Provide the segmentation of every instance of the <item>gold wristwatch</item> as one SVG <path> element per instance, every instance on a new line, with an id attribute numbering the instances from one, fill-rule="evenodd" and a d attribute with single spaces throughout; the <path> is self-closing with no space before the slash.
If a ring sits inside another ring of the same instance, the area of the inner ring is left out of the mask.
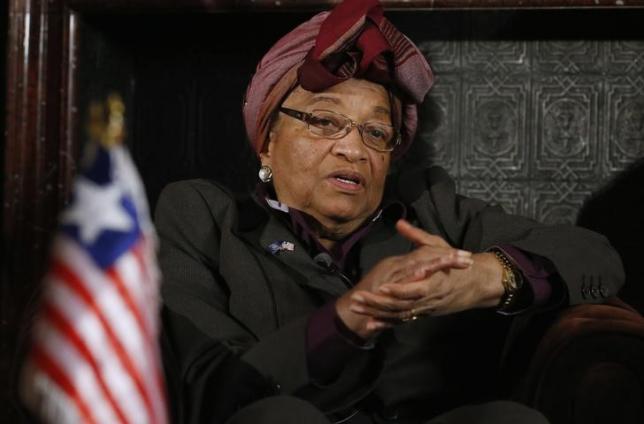
<path id="1" fill-rule="evenodd" d="M 497 308 L 501 312 L 506 312 L 512 309 L 516 302 L 520 290 L 523 285 L 523 279 L 520 273 L 515 268 L 513 264 L 502 250 L 495 248 L 490 250 L 495 256 L 501 265 L 503 270 L 502 275 L 502 283 L 504 290 L 504 292 Z"/>

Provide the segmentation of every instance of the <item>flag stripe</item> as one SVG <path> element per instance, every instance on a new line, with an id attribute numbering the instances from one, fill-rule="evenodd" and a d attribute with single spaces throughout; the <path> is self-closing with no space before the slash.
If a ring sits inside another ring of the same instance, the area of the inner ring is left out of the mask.
<path id="1" fill-rule="evenodd" d="M 49 288 L 46 293 L 47 301 L 54 305 L 67 321 L 73 323 L 76 330 L 100 365 L 103 378 L 127 417 L 127 422 L 138 422 L 142 420 L 141 415 L 145 413 L 145 406 L 132 379 L 118 359 L 116 353 L 109 342 L 107 336 L 99 319 L 86 305 L 84 301 L 64 283 L 50 275 L 47 281 Z"/>
<path id="2" fill-rule="evenodd" d="M 32 359 L 42 372 L 50 377 L 52 381 L 56 383 L 67 395 L 75 404 L 85 423 L 91 424 L 96 422 L 88 406 L 80 396 L 75 386 L 63 371 L 43 349 L 36 343 L 32 346 L 31 355 Z"/>
<path id="3" fill-rule="evenodd" d="M 104 269 L 98 268 L 90 255 L 72 239 L 60 237 L 57 246 L 56 258 L 70 268 L 84 285 L 86 291 L 90 294 L 97 306 L 97 310 L 110 325 L 115 335 L 121 343 L 125 350 L 132 359 L 140 372 L 144 372 L 146 360 L 145 352 L 151 347 L 143 339 L 139 331 L 134 317 L 127 308 L 124 301 L 119 295 L 113 283 L 106 274 Z M 122 257 L 131 256 L 129 251 Z"/>
<path id="4" fill-rule="evenodd" d="M 134 422 L 138 423 L 145 420 L 145 407 L 136 387 L 133 381 L 119 360 L 111 344 L 106 342 L 107 336 L 101 323 L 97 316 L 87 307 L 85 302 L 74 292 L 67 285 L 50 275 L 47 281 L 49 288 L 46 294 L 48 300 L 74 327 L 100 365 L 101 371 L 106 383 L 122 408 L 127 418 L 126 422 Z M 81 262 L 75 254 L 76 263 Z"/>
<path id="5" fill-rule="evenodd" d="M 124 423 L 128 421 L 125 416 L 103 378 L 96 360 L 82 339 L 63 315 L 51 304 L 45 303 L 43 306 L 44 315 L 55 328 L 68 339 L 91 368 L 103 394 L 107 399 L 109 404 L 118 417 L 119 421 Z"/>
<path id="6" fill-rule="evenodd" d="M 121 275 L 114 267 L 110 267 L 105 273 L 109 277 L 121 298 L 124 302 L 129 311 L 134 317 L 139 330 L 142 334 L 146 342 L 152 342 L 151 332 L 142 315 L 140 309 L 136 307 L 135 303 L 131 294 L 127 289 Z"/>
<path id="7" fill-rule="evenodd" d="M 142 305 L 148 305 L 151 301 L 155 306 L 158 302 L 150 296 L 154 293 L 154 284 L 149 273 L 145 269 L 145 264 L 141 262 L 142 248 L 140 240 L 130 251 L 128 255 L 116 262 L 114 267 L 123 280 L 125 286 L 132 294 L 133 299 L 140 310 L 142 322 L 147 330 L 147 334 L 153 335 L 157 333 L 157 322 L 156 318 L 157 308 L 141 308 Z"/>
<path id="8" fill-rule="evenodd" d="M 34 328 L 34 334 L 42 349 L 58 366 L 74 386 L 78 394 L 91 409 L 94 419 L 100 423 L 117 423 L 118 419 L 101 390 L 98 382 L 90 366 L 82 357 L 69 341 L 66 336 L 46 319 L 40 319 Z M 54 396 L 48 401 L 49 408 L 55 417 L 52 422 L 56 423 L 60 422 L 65 423 L 79 422 L 80 417 L 74 417 L 69 415 L 68 411 L 70 407 L 74 409 L 69 399 L 56 388 L 52 391 Z M 40 385 L 40 393 L 48 393 L 47 385 Z M 43 314 L 39 315 L 44 318 Z"/>
<path id="9" fill-rule="evenodd" d="M 158 304 L 158 291 L 153 285 L 156 279 L 152 272 L 156 269 L 149 261 L 151 256 L 144 253 L 152 251 L 152 245 L 148 237 L 143 235 L 140 241 L 132 250 L 133 255 L 137 262 L 141 275 L 143 275 L 141 287 L 147 302 L 154 305 Z M 155 375 L 163 404 L 167 405 L 167 395 L 165 391 L 165 385 L 160 360 L 155 361 Z M 145 309 L 150 313 L 159 313 L 156 309 Z M 160 352 L 155 348 L 155 352 L 157 355 L 157 359 L 161 357 Z M 164 406 L 164 413 L 166 412 Z M 156 343 L 154 346 L 157 347 Z"/>
<path id="10" fill-rule="evenodd" d="M 150 302 L 155 305 L 158 304 L 158 293 L 154 283 L 156 280 L 150 269 L 151 267 L 149 262 L 146 257 L 146 249 L 150 248 L 145 237 L 141 237 L 140 242 L 135 245 L 132 250 L 132 254 L 138 266 L 139 271 L 142 276 L 141 284 L 139 286 L 142 295 L 145 302 Z M 148 308 L 145 310 L 150 314 L 155 314 L 159 311 Z M 152 328 L 154 332 L 158 329 Z M 158 322 L 155 320 L 151 322 Z"/>
<path id="11" fill-rule="evenodd" d="M 149 394 L 145 388 L 141 377 L 128 354 L 104 316 L 96 303 L 96 300 L 86 288 L 82 280 L 65 264 L 58 260 L 53 260 L 51 271 L 55 275 L 79 296 L 95 314 L 99 319 L 105 331 L 109 341 L 112 345 L 119 359 L 129 375 L 133 380 L 144 402 L 149 417 L 154 417 L 152 405 Z"/>
<path id="12" fill-rule="evenodd" d="M 151 331 L 145 321 L 141 313 L 141 309 L 137 307 L 132 295 L 126 286 L 125 280 L 119 271 L 126 272 L 128 270 L 121 270 L 123 264 L 123 268 L 127 268 L 127 258 L 123 258 L 118 261 L 116 266 L 106 270 L 106 274 L 110 279 L 129 311 L 134 317 L 139 330 L 145 342 L 152 345 L 156 342 L 152 336 Z M 153 381 L 146 381 L 148 384 L 153 396 L 155 418 L 160 419 L 159 415 L 163 406 L 161 403 L 164 399 L 160 391 L 160 379 L 158 362 L 154 356 L 155 352 L 148 349 L 145 353 L 147 357 L 144 363 L 150 370 L 152 374 L 146 373 L 145 375 L 151 377 Z M 132 281 L 132 279 L 127 280 Z"/>

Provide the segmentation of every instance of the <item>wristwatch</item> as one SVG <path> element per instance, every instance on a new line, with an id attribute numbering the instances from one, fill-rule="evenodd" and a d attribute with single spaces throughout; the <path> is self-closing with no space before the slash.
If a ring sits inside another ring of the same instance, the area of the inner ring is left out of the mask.
<path id="1" fill-rule="evenodd" d="M 501 249 L 494 248 L 490 250 L 495 256 L 501 265 L 503 270 L 502 275 L 502 283 L 504 290 L 504 292 L 496 309 L 500 312 L 509 312 L 513 310 L 517 303 L 519 296 L 518 296 L 524 283 L 522 275 L 508 257 Z"/>

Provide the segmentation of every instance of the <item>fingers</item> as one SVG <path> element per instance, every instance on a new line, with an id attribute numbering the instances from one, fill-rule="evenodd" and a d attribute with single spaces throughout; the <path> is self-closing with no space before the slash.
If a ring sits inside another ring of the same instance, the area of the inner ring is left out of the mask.
<path id="1" fill-rule="evenodd" d="M 404 219 L 397 220 L 396 227 L 397 231 L 403 236 L 414 243 L 418 246 L 425 246 L 431 248 L 445 249 L 456 252 L 460 255 L 468 257 L 471 257 L 471 252 L 452 248 L 443 238 L 431 234 L 419 228 L 414 226 Z"/>
<path id="2" fill-rule="evenodd" d="M 444 255 L 430 259 L 425 259 L 421 261 L 411 261 L 407 263 L 408 271 L 404 273 L 397 274 L 394 278 L 389 279 L 385 284 L 402 284 L 421 280 L 427 278 L 433 274 L 440 271 L 447 271 L 451 269 L 467 269 L 474 263 L 469 252 L 456 251 L 458 250 L 453 250 Z"/>
<path id="3" fill-rule="evenodd" d="M 436 272 L 453 268 L 461 269 L 465 269 L 469 267 L 474 263 L 470 253 L 468 252 L 456 250 L 453 250 L 446 254 L 423 262 L 419 265 L 413 275 L 422 275 L 423 278 Z"/>
<path id="4" fill-rule="evenodd" d="M 439 301 L 449 293 L 451 286 L 444 284 L 445 280 L 437 280 L 433 278 L 430 278 L 405 284 L 386 284 L 380 287 L 378 291 L 382 295 L 402 301 L 415 301 L 417 302 L 421 300 L 434 302 Z"/>
<path id="5" fill-rule="evenodd" d="M 351 306 L 351 311 L 357 314 L 371 317 L 381 322 L 387 322 L 391 324 L 402 321 L 410 316 L 409 310 L 403 311 L 387 311 L 380 309 L 375 308 L 365 305 L 356 305 Z"/>
<path id="6" fill-rule="evenodd" d="M 386 324 L 390 326 L 404 322 L 415 320 L 420 316 L 432 314 L 434 310 L 430 305 L 424 302 L 408 301 L 403 301 L 392 299 L 366 292 L 361 292 L 359 296 L 352 296 L 353 302 L 351 306 L 351 311 L 359 315 L 368 316 L 376 322 Z M 383 325 L 378 325 L 377 329 L 389 328 Z M 370 329 L 369 324 L 366 328 Z"/>
<path id="7" fill-rule="evenodd" d="M 351 306 L 354 302 L 351 298 L 352 292 L 348 292 L 336 300 L 335 305 L 337 315 L 347 328 L 362 338 L 366 340 L 376 335 L 381 331 L 392 326 L 394 324 L 390 321 L 382 320 L 372 316 L 366 316 L 366 314 L 359 314 L 351 310 Z"/>
<path id="8" fill-rule="evenodd" d="M 357 291 L 351 296 L 352 306 L 363 306 L 380 310 L 387 312 L 399 312 L 411 309 L 414 305 L 414 301 L 395 298 L 381 294 L 364 291 Z M 388 314 L 387 317 L 391 317 Z"/>
<path id="9" fill-rule="evenodd" d="M 418 245 L 428 245 L 446 247 L 450 247 L 449 244 L 440 237 L 432 235 L 421 229 L 414 226 L 404 219 L 399 219 L 396 224 L 396 228 L 399 233 L 410 241 Z"/>
<path id="10" fill-rule="evenodd" d="M 428 292 L 426 285 L 423 281 L 418 283 L 400 284 L 387 284 L 380 287 L 379 292 L 397 299 L 411 301 L 418 301 L 427 296 Z"/>
<path id="11" fill-rule="evenodd" d="M 366 322 L 365 326 L 366 330 L 372 332 L 378 332 L 394 326 L 394 323 L 390 321 L 383 321 L 375 318 L 371 318 Z"/>

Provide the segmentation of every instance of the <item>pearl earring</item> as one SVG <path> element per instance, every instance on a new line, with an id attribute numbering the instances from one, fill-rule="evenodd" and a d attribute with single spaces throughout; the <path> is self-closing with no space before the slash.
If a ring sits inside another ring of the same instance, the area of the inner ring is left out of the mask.
<path id="1" fill-rule="evenodd" d="M 258 173 L 259 178 L 263 183 L 267 183 L 271 181 L 272 179 L 273 173 L 272 175 L 272 170 L 269 166 L 265 165 L 262 165 Z"/>

